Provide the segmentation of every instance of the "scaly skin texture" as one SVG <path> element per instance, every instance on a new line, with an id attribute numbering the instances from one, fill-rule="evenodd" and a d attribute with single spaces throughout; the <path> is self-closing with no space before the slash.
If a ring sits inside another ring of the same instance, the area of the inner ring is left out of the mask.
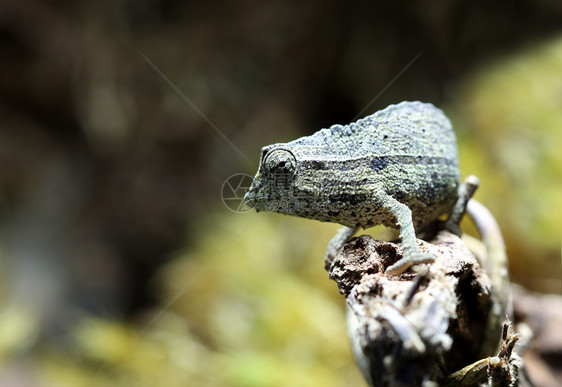
<path id="1" fill-rule="evenodd" d="M 450 212 L 458 196 L 459 174 L 456 139 L 450 122 L 441 110 L 430 104 L 418 102 L 402 102 L 347 125 L 336 125 L 290 142 L 270 145 L 262 149 L 259 169 L 245 198 L 246 204 L 258 210 L 270 211 L 345 225 L 347 229 L 341 230 L 330 244 L 328 255 L 333 256 L 337 249 L 359 229 L 381 224 L 400 229 L 405 258 L 388 269 L 389 273 L 399 274 L 414 264 L 431 262 L 432 258 L 418 251 L 415 233 L 416 229 Z"/>

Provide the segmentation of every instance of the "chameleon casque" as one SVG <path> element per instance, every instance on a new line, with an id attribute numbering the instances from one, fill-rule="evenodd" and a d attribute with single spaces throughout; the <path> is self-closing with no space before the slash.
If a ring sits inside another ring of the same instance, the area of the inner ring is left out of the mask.
<path id="1" fill-rule="evenodd" d="M 460 179 L 456 140 L 450 121 L 441 110 L 429 103 L 403 102 L 384 109 L 348 125 L 335 125 L 287 143 L 278 143 L 262 148 L 259 169 L 244 199 L 246 205 L 260 211 L 270 211 L 344 225 L 328 246 L 327 262 L 348 239 L 360 229 L 380 224 L 399 229 L 404 257 L 385 271 L 391 274 L 399 274 L 415 264 L 433 262 L 433 257 L 418 250 L 415 230 L 451 212 L 459 195 Z"/>

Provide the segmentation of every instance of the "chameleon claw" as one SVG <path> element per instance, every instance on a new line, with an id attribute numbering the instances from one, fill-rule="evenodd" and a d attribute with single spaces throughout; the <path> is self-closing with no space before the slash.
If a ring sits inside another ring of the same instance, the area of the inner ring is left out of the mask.
<path id="1" fill-rule="evenodd" d="M 414 265 L 431 263 L 435 261 L 435 257 L 429 254 L 423 253 L 414 253 L 404 257 L 389 267 L 385 270 L 385 274 L 389 275 L 392 274 L 399 275 Z"/>

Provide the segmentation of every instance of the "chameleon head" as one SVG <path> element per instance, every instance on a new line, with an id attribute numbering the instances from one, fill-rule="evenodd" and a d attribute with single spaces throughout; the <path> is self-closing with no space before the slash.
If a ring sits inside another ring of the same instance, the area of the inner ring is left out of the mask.
<path id="1" fill-rule="evenodd" d="M 254 208 L 258 211 L 266 211 L 324 221 L 340 222 L 344 221 L 337 217 L 345 204 L 340 201 L 330 201 L 330 194 L 334 190 L 326 187 L 334 177 L 334 171 L 326 167 L 323 162 L 310 158 L 317 147 L 308 145 L 289 143 L 281 143 L 263 147 L 258 171 L 244 199 L 244 208 Z"/>
<path id="2" fill-rule="evenodd" d="M 290 150 L 279 147 L 280 144 L 263 147 L 258 171 L 249 189 L 244 198 L 244 204 L 249 207 L 254 208 L 258 211 L 267 211 L 278 212 L 286 214 L 295 214 L 295 207 L 299 205 L 295 195 L 294 186 L 298 165 L 296 157 Z"/>

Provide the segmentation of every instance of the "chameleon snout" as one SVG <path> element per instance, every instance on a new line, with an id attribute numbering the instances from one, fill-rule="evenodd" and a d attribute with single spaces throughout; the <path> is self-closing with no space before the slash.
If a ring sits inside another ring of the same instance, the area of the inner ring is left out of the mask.
<path id="1" fill-rule="evenodd" d="M 244 197 L 241 205 L 241 209 L 245 211 L 254 208 L 258 210 L 260 209 L 260 192 L 263 185 L 259 179 L 254 179 L 254 180 L 246 193 Z"/>

